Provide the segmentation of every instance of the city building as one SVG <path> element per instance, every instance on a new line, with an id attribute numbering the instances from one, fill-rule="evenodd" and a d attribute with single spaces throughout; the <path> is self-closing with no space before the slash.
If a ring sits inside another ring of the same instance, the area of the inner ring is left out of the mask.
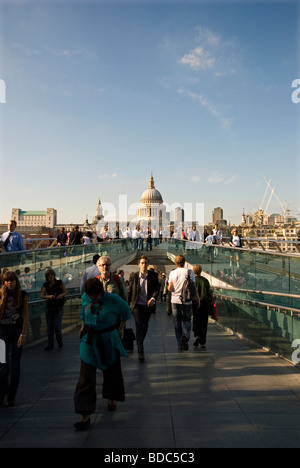
<path id="1" fill-rule="evenodd" d="M 184 210 L 180 207 L 176 207 L 174 210 L 174 223 L 175 227 L 176 225 L 181 223 L 184 222 Z"/>
<path id="2" fill-rule="evenodd" d="M 98 202 L 96 208 L 95 216 L 94 216 L 92 224 L 97 225 L 99 221 L 101 221 L 102 220 L 104 216 L 103 215 L 103 209 L 101 203 L 100 198 L 99 196 Z M 87 219 L 86 222 L 87 224 Z"/>
<path id="3" fill-rule="evenodd" d="M 142 195 L 140 200 L 140 204 L 137 210 L 137 224 L 152 227 L 161 228 L 165 226 L 166 222 L 166 210 L 161 193 L 155 188 L 153 175 L 151 171 L 148 189 L 145 190 Z"/>
<path id="4" fill-rule="evenodd" d="M 216 207 L 218 208 L 214 208 L 214 210 L 212 212 L 212 220 L 213 224 L 221 222 L 219 221 L 223 219 L 223 209 L 220 207 Z"/>
<path id="5" fill-rule="evenodd" d="M 49 208 L 45 211 L 25 211 L 18 208 L 13 208 L 12 211 L 11 219 L 16 220 L 18 228 L 23 227 L 46 227 L 52 229 L 57 225 L 57 211 L 53 208 Z"/>
<path id="6" fill-rule="evenodd" d="M 223 209 L 220 207 L 216 207 L 212 212 L 212 222 L 213 224 L 217 224 L 221 226 L 224 225 L 224 226 L 227 225 L 227 221 L 223 218 Z"/>

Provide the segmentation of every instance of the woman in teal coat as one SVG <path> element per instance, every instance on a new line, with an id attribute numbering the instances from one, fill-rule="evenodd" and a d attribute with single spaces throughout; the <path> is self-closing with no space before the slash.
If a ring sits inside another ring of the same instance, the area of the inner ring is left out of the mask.
<path id="1" fill-rule="evenodd" d="M 108 400 L 108 410 L 116 410 L 116 401 L 125 401 L 125 390 L 121 367 L 120 356 L 128 356 L 122 344 L 125 325 L 131 314 L 129 305 L 116 294 L 104 292 L 102 282 L 95 277 L 86 281 L 85 292 L 82 297 L 82 304 L 80 316 L 82 323 L 80 331 L 80 354 L 81 364 L 80 373 L 74 396 L 75 412 L 82 415 L 82 419 L 73 425 L 78 429 L 83 429 L 90 426 L 90 414 L 95 413 L 96 403 L 96 372 L 99 368 L 103 373 L 103 388 L 102 397 Z"/>

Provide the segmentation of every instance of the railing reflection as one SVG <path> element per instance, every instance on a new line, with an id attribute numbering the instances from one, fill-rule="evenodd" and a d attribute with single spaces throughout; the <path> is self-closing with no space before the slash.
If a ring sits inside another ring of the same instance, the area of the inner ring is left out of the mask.
<path id="1" fill-rule="evenodd" d="M 3 271 L 7 268 L 18 273 L 22 285 L 28 292 L 40 290 L 45 280 L 45 273 L 48 268 L 53 268 L 56 273 L 56 277 L 62 279 L 66 285 L 70 285 L 70 287 L 78 287 L 84 270 L 92 264 L 92 259 L 95 254 L 104 255 L 109 255 L 113 263 L 117 263 L 133 252 L 124 241 L 112 241 L 87 245 L 69 246 L 40 249 L 26 251 L 14 253 L 5 253 L 0 255 L 0 267 Z"/>
<path id="2" fill-rule="evenodd" d="M 46 300 L 31 300 L 29 303 L 29 324 L 27 332 L 27 345 L 37 341 L 44 340 L 47 336 L 47 329 L 45 311 L 45 306 Z M 70 327 L 78 324 L 80 319 L 81 295 L 75 293 L 71 290 L 65 298 L 64 310 L 62 322 L 62 330 L 66 331 Z"/>
<path id="3" fill-rule="evenodd" d="M 235 297 L 230 297 L 217 290 L 215 294 L 219 316 L 219 323 L 226 329 L 228 329 L 237 334 L 291 361 L 293 350 L 292 346 L 294 341 L 300 339 L 300 309 L 285 307 L 271 303 L 267 303 L 248 299 L 239 299 Z"/>

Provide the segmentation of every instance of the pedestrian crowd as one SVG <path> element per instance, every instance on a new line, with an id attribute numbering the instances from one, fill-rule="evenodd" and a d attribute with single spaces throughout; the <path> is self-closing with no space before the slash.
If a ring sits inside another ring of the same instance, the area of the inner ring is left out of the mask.
<path id="1" fill-rule="evenodd" d="M 71 245 L 90 244 L 97 242 L 100 242 L 116 240 L 123 240 L 124 249 L 128 250 L 131 248 L 134 250 L 152 250 L 152 247 L 157 245 L 170 239 L 174 240 L 178 239 L 192 241 L 199 241 L 203 240 L 203 236 L 200 235 L 195 226 L 184 229 L 180 227 L 169 230 L 165 228 L 160 229 L 153 227 L 151 228 L 138 225 L 132 228 L 127 226 L 122 228 L 117 225 L 115 229 L 105 226 L 98 230 L 95 237 L 91 231 L 87 231 L 83 234 L 79 229 L 78 225 L 69 232 L 67 234 L 62 226 L 60 229 L 56 238 L 56 245 L 59 246 Z"/>
<path id="2" fill-rule="evenodd" d="M 85 245 L 92 244 L 96 242 L 100 242 L 116 240 L 123 240 L 124 249 L 143 250 L 152 250 L 152 245 L 156 246 L 163 242 L 170 241 L 183 240 L 188 241 L 184 247 L 184 249 L 194 248 L 191 243 L 194 242 L 200 242 L 206 244 L 223 244 L 223 236 L 222 231 L 217 224 L 208 232 L 206 228 L 198 230 L 195 225 L 184 228 L 181 226 L 167 228 L 145 227 L 138 225 L 132 228 L 127 226 L 122 228 L 117 224 L 114 230 L 106 225 L 99 229 L 95 236 L 92 231 L 81 232 L 77 224 L 71 231 L 66 232 L 64 227 L 60 228 L 55 239 L 55 243 L 59 247 L 84 244 Z M 22 235 L 16 231 L 17 224 L 15 220 L 10 220 L 8 224 L 8 230 L 0 236 L 0 252 L 14 252 L 26 250 Z M 235 227 L 231 232 L 229 240 L 229 245 L 233 247 L 242 247 L 242 241 Z"/>
<path id="3" fill-rule="evenodd" d="M 81 305 L 80 315 L 81 325 L 79 334 L 80 366 L 78 381 L 74 393 L 74 409 L 82 418 L 73 425 L 78 431 L 90 426 L 90 415 L 95 412 L 97 398 L 96 391 L 96 374 L 98 368 L 103 374 L 102 397 L 107 400 L 108 411 L 116 410 L 117 402 L 125 401 L 125 388 L 121 364 L 121 356 L 127 356 L 129 335 L 136 340 L 138 360 L 142 363 L 146 360 L 145 343 L 152 314 L 155 314 L 158 300 L 166 304 L 166 312 L 173 316 L 174 332 L 178 352 L 188 351 L 192 332 L 194 336 L 193 346 L 205 348 L 207 331 L 208 317 L 212 314 L 213 294 L 208 280 L 202 274 L 201 265 L 197 264 L 190 270 L 185 267 L 185 258 L 182 254 L 175 257 L 175 267 L 168 276 L 156 270 L 155 266 L 149 264 L 148 256 L 142 254 L 138 261 L 138 270 L 132 273 L 125 282 L 123 269 L 114 274 L 111 270 L 112 264 L 110 257 L 96 254 L 93 258 L 93 264 L 84 271 L 80 282 Z M 28 323 L 28 291 L 33 285 L 30 268 L 26 267 L 23 274 L 6 269 L 0 277 L 0 345 L 5 344 L 5 359 L 0 360 L 0 406 L 14 406 L 20 379 L 20 371 L 22 350 L 25 343 Z M 41 295 L 46 304 L 47 343 L 44 349 L 49 352 L 54 349 L 55 339 L 60 350 L 63 346 L 62 322 L 65 298 L 68 293 L 64 280 L 56 278 L 56 271 L 49 267 L 45 272 L 45 280 L 42 286 Z M 116 234 L 115 238 L 121 238 L 135 250 L 151 250 L 153 241 L 155 245 L 166 240 L 164 231 L 144 230 L 138 228 L 131 230 L 127 228 Z M 1 236 L 1 241 L 5 251 L 10 252 L 25 250 L 23 238 L 16 230 L 16 221 L 9 221 L 8 231 Z M 82 234 L 77 225 L 73 231 L 67 234 L 62 227 L 57 236 L 57 246 L 88 244 L 93 242 L 92 234 Z M 173 239 L 180 238 L 192 242 L 198 240 L 196 227 L 179 234 L 173 232 Z M 208 233 L 205 243 L 218 244 L 222 239 L 222 233 L 217 224 L 211 234 Z M 230 240 L 232 246 L 241 248 L 241 239 L 234 230 Z M 106 227 L 97 238 L 98 242 L 110 239 L 110 233 Z M 126 328 L 126 323 L 131 316 L 134 320 L 135 332 Z"/>
<path id="4" fill-rule="evenodd" d="M 81 299 L 80 326 L 80 366 L 79 375 L 74 394 L 74 409 L 82 418 L 73 425 L 78 430 L 82 430 L 90 426 L 90 415 L 95 412 L 97 398 L 96 391 L 96 374 L 98 368 L 103 374 L 102 397 L 107 400 L 107 407 L 110 412 L 116 410 L 117 402 L 125 401 L 125 388 L 120 358 L 127 355 L 128 348 L 125 344 L 125 336 L 132 330 L 127 330 L 126 323 L 131 316 L 134 320 L 135 328 L 132 339 L 136 340 L 138 359 L 142 364 L 145 360 L 145 342 L 152 314 L 156 313 L 156 306 L 159 299 L 167 304 L 171 304 L 177 348 L 180 352 L 188 350 L 192 329 L 195 337 L 194 346 L 205 347 L 208 316 L 212 299 L 212 293 L 207 280 L 200 276 L 201 267 L 189 271 L 185 266 L 185 258 L 179 254 L 175 259 L 176 269 L 172 270 L 168 278 L 165 274 L 159 274 L 149 262 L 147 255 L 141 255 L 138 261 L 138 271 L 131 273 L 129 280 L 125 282 L 123 269 L 114 274 L 111 270 L 112 263 L 110 257 L 95 255 L 93 259 L 93 265 L 85 270 L 80 285 Z M 28 322 L 28 294 L 22 287 L 20 277 L 14 272 L 6 270 L 2 276 L 0 294 L 0 343 L 5 343 L 6 353 L 4 362 L 0 362 L 0 406 L 14 406 L 20 379 L 21 358 L 23 346 L 25 345 Z M 56 277 L 55 269 L 49 268 L 45 274 L 45 281 L 42 287 L 41 296 L 46 302 L 47 343 L 44 349 L 48 352 L 54 349 L 55 339 L 59 348 L 63 348 L 63 338 L 61 326 L 63 314 L 65 297 L 68 293 L 64 282 Z M 185 303 L 179 298 L 188 275 L 195 287 L 194 296 Z"/>

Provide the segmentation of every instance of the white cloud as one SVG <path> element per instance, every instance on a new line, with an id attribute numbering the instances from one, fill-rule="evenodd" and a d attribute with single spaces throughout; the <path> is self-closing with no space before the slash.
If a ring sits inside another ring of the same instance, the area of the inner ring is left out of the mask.
<path id="1" fill-rule="evenodd" d="M 236 50 L 237 42 L 235 38 L 222 38 L 219 34 L 208 28 L 198 26 L 196 29 L 197 33 L 193 43 L 198 45 L 182 56 L 178 63 L 187 66 L 193 70 L 200 71 L 211 72 L 216 78 L 235 75 L 240 67 L 238 57 L 235 52 Z"/>
<path id="2" fill-rule="evenodd" d="M 114 178 L 118 177 L 118 174 L 117 173 L 107 174 L 109 173 L 104 173 L 99 175 L 99 179 L 102 179 L 100 180 L 105 179 Z"/>
<path id="3" fill-rule="evenodd" d="M 40 51 L 36 49 L 31 49 L 27 47 L 26 47 L 22 44 L 16 43 L 12 43 L 13 47 L 22 51 L 24 55 L 29 56 L 35 56 L 40 54 Z"/>
<path id="4" fill-rule="evenodd" d="M 208 179 L 208 182 L 211 184 L 217 184 L 221 183 L 224 179 L 224 176 L 220 173 L 218 171 L 214 171 Z"/>
<path id="5" fill-rule="evenodd" d="M 221 124 L 224 129 L 227 129 L 231 127 L 232 121 L 231 119 L 227 118 L 221 117 Z"/>
<path id="6" fill-rule="evenodd" d="M 212 115 L 218 119 L 221 124 L 222 128 L 226 129 L 226 130 L 230 128 L 231 126 L 231 119 L 224 117 L 219 109 L 202 95 L 192 92 L 183 88 L 179 88 L 178 91 L 179 94 L 185 95 L 197 101 L 203 107 Z"/>
<path id="7" fill-rule="evenodd" d="M 225 182 L 226 184 L 230 184 L 233 183 L 236 178 L 236 175 L 232 175 L 232 176 L 228 178 Z"/>
<path id="8" fill-rule="evenodd" d="M 205 43 L 212 46 L 217 46 L 219 45 L 221 40 L 219 35 L 213 32 L 211 29 L 200 26 L 196 28 L 198 32 L 197 40 Z"/>
<path id="9" fill-rule="evenodd" d="M 209 176 L 208 181 L 211 184 L 218 184 L 222 183 L 227 184 L 225 185 L 231 184 L 235 181 L 236 177 L 236 175 L 232 175 L 228 177 L 224 174 L 223 174 L 216 170 Z"/>
<path id="10" fill-rule="evenodd" d="M 52 55 L 63 58 L 70 59 L 75 57 L 79 57 L 82 59 L 94 59 L 95 57 L 95 52 L 82 47 L 81 48 L 69 49 L 55 49 L 47 47 L 44 47 L 44 50 Z"/>
<path id="11" fill-rule="evenodd" d="M 199 70 L 207 70 L 213 68 L 215 64 L 215 59 L 209 52 L 205 51 L 203 47 L 197 47 L 188 54 L 184 55 L 179 62 L 181 64 L 190 66 L 192 69 Z"/>
<path id="12" fill-rule="evenodd" d="M 196 183 L 200 181 L 200 177 L 198 176 L 193 176 L 189 179 L 193 182 Z"/>
<path id="13" fill-rule="evenodd" d="M 51 54 L 59 57 L 70 58 L 73 56 L 72 52 L 66 49 L 45 49 Z"/>

